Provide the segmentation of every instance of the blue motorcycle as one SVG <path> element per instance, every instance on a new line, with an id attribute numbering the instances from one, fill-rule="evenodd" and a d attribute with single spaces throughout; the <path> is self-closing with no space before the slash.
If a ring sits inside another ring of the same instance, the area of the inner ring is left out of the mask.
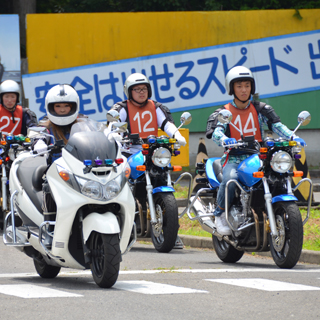
<path id="1" fill-rule="evenodd" d="M 171 179 L 171 171 L 181 171 L 182 166 L 171 166 L 171 157 L 181 154 L 179 150 L 180 146 L 174 138 L 169 138 L 166 136 L 149 136 L 144 142 L 139 138 L 138 134 L 132 134 L 122 141 L 125 144 L 137 145 L 142 144 L 142 150 L 132 155 L 127 159 L 131 169 L 129 180 L 130 187 L 136 200 L 136 216 L 135 220 L 138 237 L 151 237 L 154 246 L 157 251 L 168 253 L 173 249 L 177 236 L 179 227 L 178 214 L 178 207 L 174 194 L 175 190 L 172 186 L 182 179 L 188 173 L 184 173 L 173 183 Z M 177 130 L 183 125 L 187 125 L 191 122 L 192 118 L 190 113 L 186 112 L 181 115 L 181 124 Z"/>
<path id="2" fill-rule="evenodd" d="M 239 164 L 238 169 L 239 180 L 232 179 L 227 182 L 225 192 L 226 201 L 225 206 L 226 220 L 232 231 L 230 236 L 224 236 L 217 233 L 213 213 L 216 203 L 217 192 L 222 180 L 222 170 L 219 158 L 211 158 L 197 165 L 197 173 L 203 176 L 197 182 L 206 183 L 207 187 L 199 189 L 195 195 L 189 198 L 189 204 L 179 217 L 187 214 L 190 220 L 195 220 L 199 221 L 203 229 L 212 234 L 213 244 L 216 254 L 223 262 L 234 263 L 240 260 L 245 252 L 255 252 L 270 251 L 276 265 L 281 268 L 293 268 L 299 260 L 303 243 L 303 226 L 307 221 L 309 217 L 312 198 L 312 181 L 307 178 L 302 179 L 294 188 L 290 187 L 292 177 L 303 177 L 303 171 L 292 171 L 295 159 L 299 159 L 301 148 L 296 141 L 287 141 L 281 138 L 275 139 L 267 137 L 261 145 L 251 137 L 243 137 L 241 132 L 242 139 L 230 147 L 247 150 L 249 145 L 252 151 L 252 155 Z M 308 182 L 310 186 L 307 215 L 303 222 L 297 203 L 298 199 L 293 195 L 303 182 Z M 311 119 L 309 112 L 303 110 L 298 117 L 298 125 L 294 132 L 302 125 L 308 124 Z M 218 118 L 221 123 L 227 123 L 231 125 L 232 115 L 228 110 L 224 110 L 219 113 Z M 235 198 L 228 208 L 228 188 L 231 184 L 236 184 Z"/>

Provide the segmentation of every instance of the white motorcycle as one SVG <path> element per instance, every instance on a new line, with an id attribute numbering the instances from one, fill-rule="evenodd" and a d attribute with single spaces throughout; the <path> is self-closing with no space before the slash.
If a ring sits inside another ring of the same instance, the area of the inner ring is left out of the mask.
<path id="1" fill-rule="evenodd" d="M 136 231 L 134 223 L 135 207 L 135 202 L 127 182 L 130 172 L 130 168 L 127 164 L 126 158 L 121 155 L 120 144 L 100 131 L 72 132 L 70 138 L 65 147 L 58 141 L 45 152 L 38 154 L 34 151 L 24 153 L 19 155 L 12 165 L 10 175 L 11 210 L 5 218 L 3 238 L 5 245 L 16 247 L 33 259 L 37 273 L 43 278 L 55 278 L 62 267 L 78 269 L 91 269 L 94 280 L 99 287 L 109 288 L 114 285 L 118 277 L 122 255 L 130 250 L 136 240 Z M 56 221 L 45 221 L 42 209 L 42 179 L 45 172 L 47 180 L 57 207 Z M 55 153 L 62 149 L 62 156 L 47 167 L 46 153 Z M 126 131 L 127 123 L 119 123 L 113 125 L 112 133 Z M 20 217 L 23 223 L 21 227 L 15 224 L 16 216 Z"/>

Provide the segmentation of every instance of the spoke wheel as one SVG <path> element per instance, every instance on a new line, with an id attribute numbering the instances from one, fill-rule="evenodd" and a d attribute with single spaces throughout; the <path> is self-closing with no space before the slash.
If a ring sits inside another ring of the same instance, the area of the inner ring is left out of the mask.
<path id="1" fill-rule="evenodd" d="M 269 235 L 270 249 L 273 258 L 276 264 L 281 268 L 293 268 L 299 260 L 301 254 L 303 242 L 303 227 L 301 215 L 298 207 L 295 203 L 279 202 L 274 205 L 274 211 L 278 236 Z"/>
<path id="2" fill-rule="evenodd" d="M 163 252 L 167 253 L 171 251 L 174 247 L 178 232 L 179 225 L 178 218 L 178 209 L 177 205 L 176 200 L 172 193 L 160 193 L 155 195 L 154 200 L 155 206 L 156 220 L 157 220 L 156 224 L 152 226 L 151 235 L 152 241 L 155 247 L 158 252 Z"/>
<path id="3" fill-rule="evenodd" d="M 105 288 L 109 288 L 113 286 L 117 280 L 119 273 L 121 258 L 121 254 L 118 234 L 104 234 L 93 232 L 91 236 L 90 244 L 91 260 L 91 270 L 94 280 L 99 287 Z"/>

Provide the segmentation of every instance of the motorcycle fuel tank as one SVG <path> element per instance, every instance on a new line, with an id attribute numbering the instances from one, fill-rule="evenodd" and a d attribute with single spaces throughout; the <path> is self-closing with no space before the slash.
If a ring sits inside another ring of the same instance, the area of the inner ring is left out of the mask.
<path id="1" fill-rule="evenodd" d="M 253 186 L 255 184 L 262 179 L 260 178 L 255 178 L 252 176 L 253 172 L 257 172 L 259 169 L 261 165 L 259 157 L 256 153 L 246 159 L 242 162 L 240 163 L 238 167 L 239 181 L 243 184 L 249 187 Z"/>
<path id="2" fill-rule="evenodd" d="M 144 157 L 141 151 L 140 151 L 135 154 L 131 155 L 128 159 L 128 164 L 130 165 L 131 171 L 131 176 L 133 179 L 137 179 L 139 177 L 144 174 L 144 171 L 138 171 L 136 170 L 136 166 L 145 164 L 144 163 Z"/>

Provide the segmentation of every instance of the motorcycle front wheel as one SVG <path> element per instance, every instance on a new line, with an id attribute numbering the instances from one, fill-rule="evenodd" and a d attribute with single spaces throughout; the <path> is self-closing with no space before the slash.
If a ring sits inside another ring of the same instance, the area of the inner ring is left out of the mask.
<path id="1" fill-rule="evenodd" d="M 154 197 L 155 211 L 157 223 L 151 227 L 151 236 L 155 249 L 159 252 L 167 253 L 171 251 L 174 247 L 178 232 L 179 227 L 178 214 L 178 208 L 176 200 L 172 193 L 157 193 Z"/>
<path id="2" fill-rule="evenodd" d="M 93 278 L 97 285 L 102 288 L 109 288 L 113 286 L 117 280 L 119 273 L 121 258 L 119 234 L 102 234 L 97 232 L 93 232 L 91 236 L 89 248 L 91 253 L 91 262 L 90 266 Z"/>
<path id="3" fill-rule="evenodd" d="M 301 214 L 297 205 L 291 202 L 279 202 L 275 204 L 273 209 L 275 217 L 278 236 L 269 235 L 270 250 L 274 261 L 279 268 L 293 268 L 297 263 L 301 254 L 303 242 L 303 226 Z"/>
<path id="4" fill-rule="evenodd" d="M 227 263 L 234 263 L 240 260 L 245 252 L 235 249 L 232 245 L 228 244 L 224 239 L 220 241 L 217 237 L 213 235 L 212 238 L 215 251 L 220 260 Z"/>

